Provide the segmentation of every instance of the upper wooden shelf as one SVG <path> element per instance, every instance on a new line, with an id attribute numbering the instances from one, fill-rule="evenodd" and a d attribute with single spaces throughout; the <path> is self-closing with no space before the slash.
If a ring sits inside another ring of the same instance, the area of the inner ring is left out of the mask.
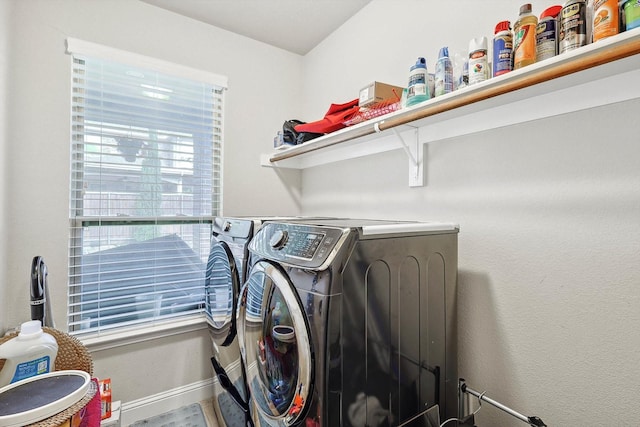
<path id="1" fill-rule="evenodd" d="M 326 135 L 297 146 L 275 151 L 261 157 L 262 166 L 302 169 L 332 162 L 403 148 L 414 155 L 417 163 L 422 163 L 420 145 L 449 138 L 610 104 L 640 97 L 640 27 L 532 65 L 421 103 Z M 403 143 L 405 138 L 409 139 L 409 144 Z M 415 139 L 416 147 L 410 146 Z"/>

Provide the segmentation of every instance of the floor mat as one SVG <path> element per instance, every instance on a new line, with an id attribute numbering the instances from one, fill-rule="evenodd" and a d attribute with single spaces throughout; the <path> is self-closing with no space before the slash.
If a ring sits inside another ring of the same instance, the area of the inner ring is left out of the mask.
<path id="1" fill-rule="evenodd" d="M 227 391 L 218 395 L 218 404 L 220 408 L 221 414 L 227 427 L 246 427 L 245 413 L 233 399 Z M 234 385 L 239 392 L 241 392 L 243 399 L 245 393 L 243 392 L 244 386 L 241 379 L 238 379 Z"/>
<path id="2" fill-rule="evenodd" d="M 201 406 L 196 403 L 176 409 L 172 411 L 162 414 L 143 420 L 138 421 L 131 425 L 131 427 L 208 427 Z"/>

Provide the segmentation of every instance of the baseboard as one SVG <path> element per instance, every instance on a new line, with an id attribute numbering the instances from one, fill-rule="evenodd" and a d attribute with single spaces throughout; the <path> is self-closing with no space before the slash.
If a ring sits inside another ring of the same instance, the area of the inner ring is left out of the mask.
<path id="1" fill-rule="evenodd" d="M 128 426 L 136 421 L 148 418 L 187 405 L 209 399 L 213 398 L 213 379 L 208 379 L 183 386 L 122 404 L 121 421 L 122 426 Z"/>

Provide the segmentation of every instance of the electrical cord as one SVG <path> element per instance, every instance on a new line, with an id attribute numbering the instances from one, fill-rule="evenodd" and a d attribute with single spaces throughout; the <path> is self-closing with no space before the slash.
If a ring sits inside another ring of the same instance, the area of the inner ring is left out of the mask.
<path id="1" fill-rule="evenodd" d="M 478 403 L 479 405 L 477 409 L 471 414 L 467 417 L 467 419 L 473 417 L 479 412 L 482 407 L 482 398 L 486 393 L 486 391 L 483 391 L 478 397 Z M 447 424 L 454 421 L 464 422 L 465 421 L 455 417 L 454 418 L 450 418 L 441 423 L 439 427 L 443 427 Z"/>

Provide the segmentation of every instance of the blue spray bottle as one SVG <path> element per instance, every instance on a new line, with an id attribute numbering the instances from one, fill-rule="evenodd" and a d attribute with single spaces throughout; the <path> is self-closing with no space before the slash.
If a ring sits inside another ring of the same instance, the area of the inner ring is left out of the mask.
<path id="1" fill-rule="evenodd" d="M 453 91 L 453 67 L 452 62 L 449 56 L 448 47 L 444 47 L 440 49 L 437 63 L 435 69 L 435 95 L 436 97 Z"/>

